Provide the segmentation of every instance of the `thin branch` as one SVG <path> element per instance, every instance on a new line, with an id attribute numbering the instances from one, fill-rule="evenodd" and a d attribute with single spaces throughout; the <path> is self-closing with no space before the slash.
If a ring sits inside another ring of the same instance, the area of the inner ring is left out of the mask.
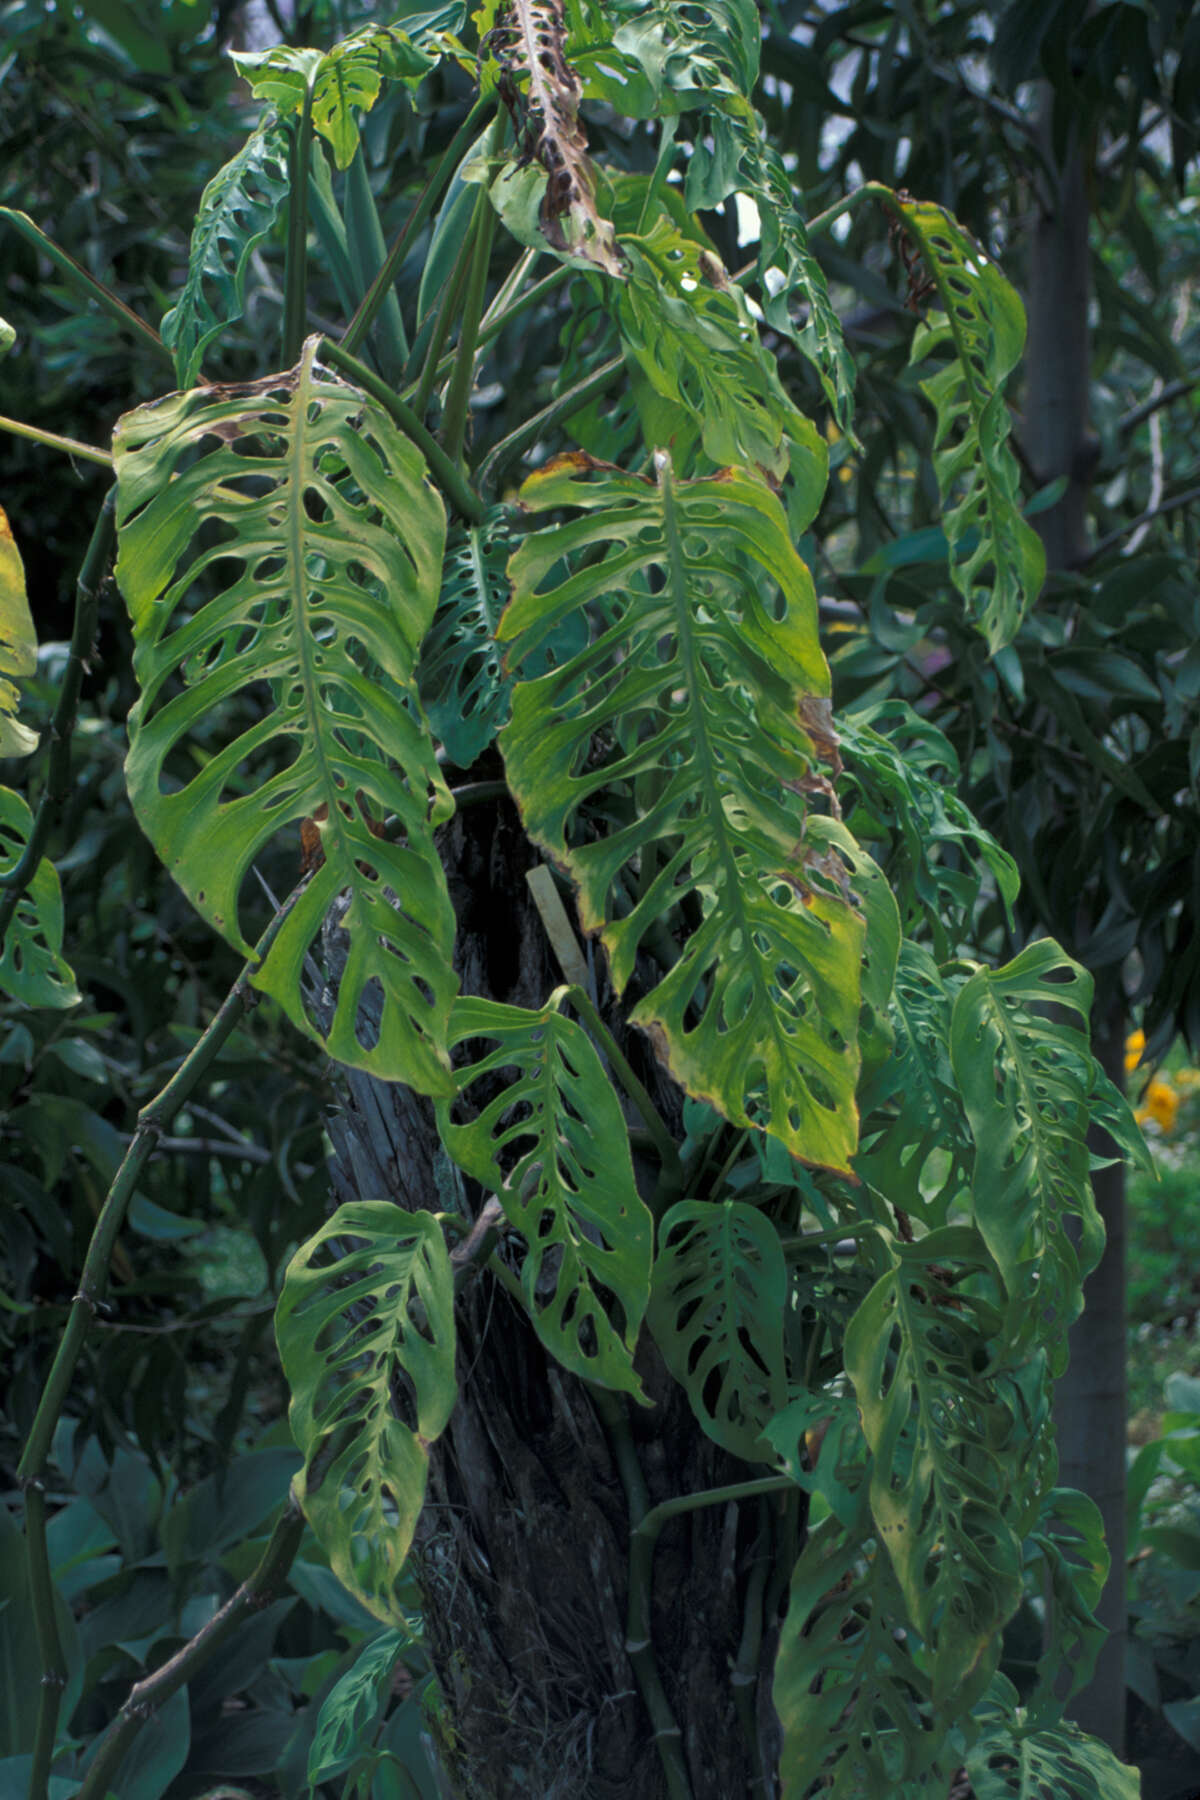
<path id="1" fill-rule="evenodd" d="M 1128 535 L 1157 518 L 1165 516 L 1200 499 L 1200 484 L 1165 499 L 1156 507 L 1147 511 L 1118 528 L 1096 544 L 1077 566 L 1085 566 L 1094 561 L 1122 542 Z"/>
<path id="2" fill-rule="evenodd" d="M 134 1687 L 98 1748 L 76 1800 L 103 1800 L 131 1745 L 149 1718 L 202 1668 L 241 1625 L 245 1619 L 271 1602 L 282 1586 L 299 1549 L 305 1528 L 305 1519 L 294 1497 L 290 1494 L 256 1570 L 186 1645 Z"/>
<path id="3" fill-rule="evenodd" d="M 146 346 L 173 364 L 173 357 L 157 331 L 142 320 L 114 293 L 49 238 L 26 214 L 8 207 L 0 207 L 0 220 L 8 223 L 36 250 L 47 257 L 55 267 L 120 325 L 130 330 Z"/>
<path id="4" fill-rule="evenodd" d="M 1126 436 L 1146 419 L 1162 408 L 1172 404 L 1175 400 L 1189 395 L 1200 386 L 1200 375 L 1185 377 L 1156 388 L 1147 399 L 1121 417 L 1117 425 L 1118 436 Z"/>
<path id="5" fill-rule="evenodd" d="M 0 429 L 45 446 L 111 469 L 114 462 L 110 453 L 77 440 L 44 430 L 4 416 L 0 415 Z"/>
<path id="6" fill-rule="evenodd" d="M 497 475 L 507 464 L 525 452 L 545 432 L 551 430 L 588 404 L 592 399 L 605 392 L 625 366 L 624 356 L 617 356 L 604 363 L 588 377 L 576 384 L 514 430 L 493 447 L 477 471 L 477 480 L 482 488 L 494 487 Z"/>

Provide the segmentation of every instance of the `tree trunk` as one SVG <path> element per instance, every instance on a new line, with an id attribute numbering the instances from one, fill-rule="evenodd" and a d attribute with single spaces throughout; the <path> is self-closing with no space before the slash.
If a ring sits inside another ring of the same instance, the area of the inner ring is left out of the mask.
<path id="1" fill-rule="evenodd" d="M 1038 145 L 1047 165 L 1037 184 L 1039 207 L 1031 260 L 1028 301 L 1029 330 L 1024 431 L 1027 456 L 1042 483 L 1065 475 L 1068 487 L 1060 501 L 1037 518 L 1051 571 L 1079 566 L 1087 556 L 1086 503 L 1097 447 L 1087 419 L 1090 368 L 1088 208 L 1082 152 L 1075 136 L 1057 157 L 1052 130 L 1053 96 L 1047 89 L 1042 100 Z M 1126 1401 L 1125 1284 L 1125 1170 L 1119 1162 L 1093 1176 L 1094 1194 L 1108 1234 L 1104 1257 L 1085 1286 L 1085 1309 L 1070 1335 L 1070 1365 L 1057 1387 L 1055 1410 L 1062 1484 L 1086 1492 L 1100 1508 L 1113 1565 L 1097 1613 L 1109 1634 L 1091 1682 L 1068 1709 L 1079 1724 L 1123 1755 L 1126 1705 L 1125 1462 Z M 1115 1081 L 1123 1080 L 1124 1015 L 1118 992 L 1097 1007 L 1093 1022 L 1097 1055 Z"/>
<path id="2" fill-rule="evenodd" d="M 796 1527 L 778 1501 L 712 1505 L 671 1520 L 659 1538 L 652 1574 L 652 1652 L 662 1690 L 657 1728 L 677 1769 L 670 1784 L 645 1700 L 645 1657 L 634 1668 L 626 1647 L 630 1544 L 630 1481 L 645 1480 L 644 1504 L 751 1478 L 760 1472 L 730 1458 L 698 1430 L 685 1398 L 649 1346 L 637 1364 L 653 1408 L 597 1395 L 547 1357 L 523 1312 L 485 1269 L 458 1300 L 458 1403 L 448 1430 L 433 1452 L 427 1501 L 413 1555 L 430 1651 L 443 1697 L 439 1747 L 454 1793 L 466 1800 L 682 1800 L 758 1800 L 777 1793 L 778 1727 L 769 1697 L 782 1594 L 762 1579 L 780 1535 Z M 458 918 L 458 957 L 464 992 L 537 1007 L 560 981 L 523 877 L 534 858 L 507 802 L 462 812 L 447 829 L 443 846 Z M 331 1122 L 336 1198 L 384 1197 L 410 1209 L 478 1211 L 484 1195 L 455 1171 L 438 1143 L 430 1106 L 405 1090 L 350 1073 L 345 1106 Z M 679 1097 L 633 1035 L 623 1045 L 669 1117 L 679 1117 Z M 620 1016 L 610 1008 L 606 1022 L 621 1039 Z"/>

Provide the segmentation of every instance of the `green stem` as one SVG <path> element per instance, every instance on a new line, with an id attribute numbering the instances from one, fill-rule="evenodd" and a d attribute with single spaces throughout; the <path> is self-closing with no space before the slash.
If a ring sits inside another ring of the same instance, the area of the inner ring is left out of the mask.
<path id="1" fill-rule="evenodd" d="M 46 779 L 26 845 L 12 867 L 0 875 L 0 945 L 5 938 L 17 906 L 40 863 L 55 815 L 70 794 L 71 744 L 80 690 L 97 631 L 100 587 L 110 557 L 115 531 L 116 487 L 108 491 L 95 526 L 76 585 L 75 612 L 69 653 L 49 731 L 50 749 Z"/>
<path id="2" fill-rule="evenodd" d="M 103 1800 L 112 1790 L 112 1781 L 135 1738 L 149 1718 L 203 1667 L 249 1616 L 271 1602 L 282 1587 L 303 1539 L 305 1519 L 294 1497 L 290 1494 L 256 1569 L 200 1631 L 172 1657 L 135 1686 L 99 1746 L 76 1800 Z"/>
<path id="3" fill-rule="evenodd" d="M 473 221 L 473 247 L 455 363 L 450 381 L 442 423 L 442 437 L 448 453 L 456 461 L 461 460 L 465 439 L 469 398 L 473 386 L 480 325 L 484 308 L 487 278 L 497 217 L 486 186 L 481 186 Z M 502 151 L 508 116 L 501 110 L 494 124 L 490 147 L 491 155 L 498 156 Z"/>
<path id="4" fill-rule="evenodd" d="M 651 1552 L 664 1525 L 671 1519 L 693 1510 L 792 1490 L 796 1485 L 789 1476 L 779 1475 L 743 1482 L 683 1495 L 660 1503 L 646 1513 L 634 1528 L 633 1535 L 651 1546 Z"/>
<path id="5" fill-rule="evenodd" d="M 378 401 L 389 413 L 401 430 L 420 448 L 457 511 L 473 523 L 479 524 L 485 516 L 485 508 L 459 468 L 423 424 L 417 414 L 376 374 L 340 345 L 323 337 L 320 354 Z"/>
<path id="6" fill-rule="evenodd" d="M 485 96 L 477 101 L 458 130 L 423 189 L 409 217 L 341 339 L 342 348 L 353 354 L 369 330 L 386 295 L 390 291 L 410 244 L 425 223 L 483 119 L 495 103 L 493 96 Z"/>
<path id="7" fill-rule="evenodd" d="M 773 1559 L 763 1544 L 763 1538 L 769 1539 L 769 1524 L 765 1506 L 760 1502 L 760 1533 L 746 1586 L 743 1611 L 743 1627 L 737 1655 L 731 1673 L 731 1687 L 751 1765 L 751 1786 L 755 1791 L 764 1792 L 766 1785 L 760 1747 L 754 1690 L 758 1682 L 762 1635 L 764 1594 Z"/>
<path id="8" fill-rule="evenodd" d="M 142 1172 L 157 1143 L 210 1067 L 255 997 L 249 990 L 250 980 L 303 887 L 303 882 L 280 908 L 213 1020 L 160 1093 L 139 1113 L 136 1130 L 99 1213 L 69 1313 L 17 1471 L 18 1483 L 26 1494 L 26 1536 L 35 1624 L 43 1656 L 43 1675 L 35 1742 L 53 1747 L 62 1690 L 55 1673 L 64 1666 L 51 1590 L 41 1579 L 48 1565 L 45 1531 L 44 1477 L 56 1427 L 66 1402 L 79 1358 L 107 1289 L 111 1261 L 125 1214 Z M 31 1784 L 29 1800 L 46 1800 L 46 1779 Z"/>
<path id="9" fill-rule="evenodd" d="M 0 207 L 0 219 L 8 223 L 37 250 L 44 255 L 74 284 L 120 325 L 132 331 L 139 341 L 173 364 L 172 355 L 157 331 L 143 321 L 108 288 L 51 240 L 26 214 L 8 207 Z"/>
<path id="10" fill-rule="evenodd" d="M 649 1560 L 644 1556 L 638 1533 L 646 1519 L 655 1516 L 648 1503 L 648 1493 L 626 1414 L 616 1397 L 599 1388 L 592 1388 L 593 1401 L 608 1436 L 626 1496 L 631 1528 L 626 1648 L 651 1724 L 671 1800 L 691 1800 L 691 1787 L 682 1745 L 682 1736 L 661 1681 L 652 1643 L 652 1539 Z"/>
<path id="11" fill-rule="evenodd" d="M 805 224 L 806 235 L 810 241 L 813 237 L 823 235 L 839 217 L 852 215 L 868 199 L 873 198 L 880 201 L 899 218 L 903 219 L 903 214 L 894 192 L 884 184 L 876 182 L 867 182 L 849 193 Z"/>
<path id="12" fill-rule="evenodd" d="M 717 1196 L 744 1153 L 750 1133 L 743 1131 L 736 1136 L 732 1147 L 725 1161 L 712 1183 L 709 1194 L 710 1200 Z"/>
<path id="13" fill-rule="evenodd" d="M 31 1800 L 42 1800 L 47 1793 L 57 1733 L 58 1714 L 68 1674 L 55 1616 L 55 1592 L 49 1564 L 45 1491 L 40 1483 L 28 1486 L 25 1492 L 31 1600 L 42 1670 L 42 1688 L 35 1733 L 29 1788 Z"/>
<path id="14" fill-rule="evenodd" d="M 290 368 L 298 361 L 304 340 L 307 309 L 308 186 L 312 139 L 312 88 L 310 84 L 306 89 L 303 107 L 291 137 L 289 149 L 289 198 L 285 269 L 285 287 L 283 333 L 283 367 Z"/>
<path id="15" fill-rule="evenodd" d="M 424 359 L 418 380 L 411 391 L 413 409 L 421 419 L 425 418 L 434 389 L 444 369 L 447 373 L 454 367 L 454 352 L 441 363 L 442 349 L 452 322 L 457 313 L 470 266 L 472 241 L 468 233 L 445 284 L 424 354 Z"/>
<path id="16" fill-rule="evenodd" d="M 0 415 L 0 429 L 43 445 L 98 464 L 111 469 L 113 460 L 110 453 L 74 439 L 56 434 Z"/>
<path id="17" fill-rule="evenodd" d="M 575 385 L 517 428 L 493 447 L 478 470 L 477 479 L 481 487 L 493 486 L 498 472 L 539 438 L 543 432 L 551 430 L 606 390 L 625 366 L 624 356 L 618 356 L 601 365 L 593 374 Z"/>
<path id="18" fill-rule="evenodd" d="M 487 1257 L 486 1266 L 522 1312 L 527 1315 L 530 1309 L 518 1276 L 494 1252 Z"/>
<path id="19" fill-rule="evenodd" d="M 477 346 L 481 351 L 494 340 L 504 328 L 530 306 L 558 287 L 575 272 L 570 265 L 562 265 L 538 282 L 517 300 L 502 307 L 497 305 L 500 295 L 496 297 L 481 323 Z M 435 384 L 449 375 L 454 365 L 455 352 L 440 359 L 435 367 L 427 363 L 430 370 L 430 392 Z M 406 390 L 406 396 L 412 398 L 419 390 L 415 383 L 410 390 Z"/>
<path id="20" fill-rule="evenodd" d="M 640 1114 L 656 1146 L 664 1173 L 674 1190 L 678 1192 L 682 1174 L 678 1149 L 669 1129 L 646 1089 L 629 1064 L 587 993 L 576 984 L 562 990 L 563 996 L 580 1016 L 600 1045 L 623 1087 Z"/>

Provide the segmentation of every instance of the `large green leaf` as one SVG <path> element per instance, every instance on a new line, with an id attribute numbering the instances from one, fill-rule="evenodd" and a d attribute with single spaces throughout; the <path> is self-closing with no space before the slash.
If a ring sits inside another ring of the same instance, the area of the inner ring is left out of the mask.
<path id="1" fill-rule="evenodd" d="M 660 1222 L 649 1322 L 667 1367 L 686 1390 L 697 1420 L 713 1441 L 747 1461 L 772 1460 L 772 1448 L 761 1436 L 765 1426 L 787 1400 L 783 1329 L 788 1291 L 787 1270 L 777 1231 L 766 1215 L 741 1202 L 683 1201 L 671 1207 Z"/>
<path id="2" fill-rule="evenodd" d="M 439 1222 L 428 1212 L 407 1213 L 389 1202 L 366 1200 L 344 1204 L 290 1260 L 276 1314 L 276 1336 L 291 1397 L 289 1416 L 295 1442 L 306 1459 L 294 1490 L 338 1577 L 372 1613 L 390 1624 L 407 1622 L 395 1589 L 423 1503 L 430 1447 L 450 1418 L 456 1397 L 452 1269 Z"/>
<path id="3" fill-rule="evenodd" d="M 251 950 L 239 923 L 239 893 L 252 860 L 284 830 L 309 817 L 319 822 L 325 857 L 289 914 L 254 980 L 337 1059 L 430 1093 L 451 1091 L 444 1027 L 456 985 L 450 966 L 455 922 L 431 830 L 451 806 L 416 699 L 413 664 L 437 599 L 445 517 L 419 454 L 376 403 L 319 368 L 314 338 L 293 371 L 255 383 L 175 395 L 124 417 L 115 437 L 120 545 L 117 575 L 132 614 L 140 697 L 130 716 L 129 787 L 137 815 L 171 873 L 206 919 L 245 955 Z M 305 994 L 304 958 L 343 894 L 347 960 L 331 1018 Z M 380 1013 L 377 1025 L 359 1014 L 364 998 Z"/>
<path id="4" fill-rule="evenodd" d="M 1043 1800 L 1051 1794 L 1055 1800 L 1139 1800 L 1141 1789 L 1138 1770 L 1123 1765 L 1106 1745 L 1067 1722 L 1040 1729 L 1031 1726 L 1010 1682 L 999 1675 L 979 1716 L 984 1728 L 967 1755 L 966 1768 L 976 1800 Z"/>
<path id="5" fill-rule="evenodd" d="M 81 999 L 71 971 L 62 957 L 64 918 L 60 881 L 57 870 L 47 858 L 42 858 L 16 906 L 0 945 L 0 991 L 26 1006 L 71 1007 Z M 0 876 L 16 865 L 26 845 L 33 825 L 32 813 L 23 798 L 8 788 L 0 787 Z"/>
<path id="6" fill-rule="evenodd" d="M 199 373 L 206 347 L 243 313 L 246 269 L 256 246 L 270 233 L 289 192 L 287 131 L 272 115 L 264 120 L 235 155 L 204 188 L 192 233 L 187 278 L 178 299 L 162 321 L 162 337 L 174 354 L 177 378 L 181 387 L 190 387 Z"/>
<path id="7" fill-rule="evenodd" d="M 818 641 L 812 579 L 792 547 L 781 507 L 765 483 L 740 470 L 683 484 L 660 453 L 654 482 L 576 456 L 562 457 L 527 480 L 520 496 L 527 509 L 585 508 L 584 516 L 528 536 L 510 565 L 515 597 L 499 627 L 519 671 L 565 619 L 584 608 L 593 622 L 593 641 L 553 671 L 515 687 L 512 720 L 501 738 L 511 786 L 530 832 L 575 878 L 585 930 L 601 932 L 620 991 L 649 937 L 660 960 L 678 958 L 633 1010 L 682 1086 L 738 1123 L 762 1127 L 806 1160 L 845 1170 L 854 1145 L 863 923 L 838 852 L 806 834 L 805 793 L 827 790 L 812 736 L 823 737 L 822 701 L 830 678 Z M 613 822 L 599 834 L 583 826 L 602 817 Z"/>
<path id="8" fill-rule="evenodd" d="M 937 412 L 933 462 L 943 506 L 943 527 L 950 546 L 950 572 L 971 616 L 993 651 L 1010 642 L 1045 578 L 1045 555 L 1041 540 L 1019 511 L 1019 467 L 1007 441 L 1011 427 L 1002 388 L 1024 349 L 1025 319 L 1020 298 L 988 255 L 941 205 L 897 197 L 895 201 L 935 291 L 942 312 L 922 324 L 914 338 L 910 361 L 918 365 L 935 353 L 949 351 L 949 363 L 920 385 Z"/>
<path id="9" fill-rule="evenodd" d="M 892 1263 L 861 1304 L 845 1335 L 845 1361 L 873 1457 L 869 1502 L 879 1536 L 896 1570 L 910 1620 L 925 1641 L 935 1701 L 940 1706 L 976 1699 L 990 1677 L 999 1653 L 1001 1627 L 1021 1603 L 1021 1543 L 1007 1517 L 1007 1460 L 1020 1445 L 1019 1420 L 1007 1407 L 989 1369 L 997 1320 L 994 1307 L 946 1280 L 948 1263 L 957 1275 L 991 1271 L 982 1240 L 972 1227 L 941 1228 L 913 1244 L 884 1239 Z"/>
<path id="10" fill-rule="evenodd" d="M 526 1241 L 521 1283 L 531 1318 L 544 1344 L 567 1369 L 588 1379 L 642 1396 L 632 1358 L 649 1293 L 652 1250 L 652 1219 L 636 1189 L 626 1126 L 617 1097 L 585 1030 L 559 1011 L 559 994 L 536 1013 L 479 999 L 459 999 L 451 1016 L 451 1040 L 458 1045 L 474 1039 L 489 1045 L 458 1073 L 459 1105 L 439 1104 L 439 1126 L 446 1149 L 466 1171 L 497 1195 L 510 1222 Z M 464 1122 L 454 1122 L 464 1103 L 479 1110 Z"/>
<path id="11" fill-rule="evenodd" d="M 944 1734 L 932 1728 L 928 1677 L 918 1639 L 896 1626 L 904 1608 L 888 1556 L 867 1537 L 868 1520 L 848 1529 L 833 1515 L 812 1530 L 792 1576 L 789 1602 L 774 1673 L 773 1700 L 785 1733 L 780 1766 L 783 1800 L 806 1800 L 818 1790 L 823 1800 L 888 1800 L 915 1792 L 904 1784 L 919 1781 L 944 1751 Z"/>
<path id="12" fill-rule="evenodd" d="M 1013 1338 L 1035 1338 L 1046 1347 L 1054 1373 L 1060 1374 L 1067 1361 L 1067 1330 L 1082 1307 L 1081 1281 L 1099 1260 L 1105 1236 L 1092 1194 L 1086 1137 L 1095 1070 L 1083 1028 L 1066 1019 L 1067 1012 L 1086 1022 L 1092 1001 L 1092 978 L 1050 940 L 1038 940 L 1002 969 L 979 968 L 964 985 L 955 1000 L 950 1037 L 953 1071 L 964 1101 L 976 1149 L 972 1194 L 976 1219 L 1009 1292 Z M 1065 1222 L 1072 1214 L 1082 1221 L 1077 1245 L 1069 1237 Z"/>
<path id="13" fill-rule="evenodd" d="M 447 545 L 441 595 L 434 621 L 424 642 L 418 674 L 422 699 L 433 730 L 453 764 L 467 770 L 494 740 L 508 713 L 510 684 L 503 671 L 495 634 L 509 594 L 507 563 L 515 542 L 506 524 L 506 509 L 497 507 L 481 525 L 453 530 Z"/>
<path id="14" fill-rule="evenodd" d="M 35 673 L 37 661 L 37 642 L 27 597 L 23 563 L 6 515 L 0 507 L 0 757 L 13 758 L 28 755 L 37 745 L 38 735 L 15 718 L 19 692 L 10 677 L 21 677 Z"/>

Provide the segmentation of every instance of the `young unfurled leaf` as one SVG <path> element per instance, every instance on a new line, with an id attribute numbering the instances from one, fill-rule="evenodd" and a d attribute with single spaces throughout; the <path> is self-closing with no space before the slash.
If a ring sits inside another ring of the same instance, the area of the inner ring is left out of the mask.
<path id="1" fill-rule="evenodd" d="M 162 338 L 174 354 L 178 382 L 183 389 L 191 386 L 198 376 L 206 347 L 231 323 L 242 317 L 246 270 L 253 251 L 273 227 L 289 191 L 287 137 L 286 129 L 271 115 L 252 133 L 245 144 L 205 187 L 193 229 L 186 282 L 174 307 L 163 317 Z"/>
<path id="2" fill-rule="evenodd" d="M 291 1396 L 289 1423 L 305 1464 L 294 1485 L 298 1498 L 339 1579 L 376 1616 L 390 1623 L 405 1622 L 395 1589 L 423 1503 L 430 1445 L 444 1429 L 456 1400 L 453 1277 L 441 1227 L 428 1212 L 407 1213 L 389 1202 L 368 1200 L 343 1204 L 289 1263 L 276 1315 L 276 1335 Z"/>
<path id="3" fill-rule="evenodd" d="M 1009 1410 L 990 1371 L 997 1318 L 994 1309 L 975 1295 L 946 1286 L 946 1264 L 958 1273 L 990 1271 L 990 1259 L 976 1230 L 951 1225 L 910 1244 L 893 1240 L 889 1246 L 892 1264 L 863 1301 L 845 1333 L 845 1359 L 873 1460 L 869 1499 L 878 1535 L 896 1570 L 910 1620 L 925 1642 L 935 1702 L 940 1707 L 968 1705 L 982 1692 L 999 1656 L 1001 1628 L 1021 1602 L 1021 1543 L 1006 1513 L 1009 1501 L 1004 1456 L 1018 1440 L 1019 1419 Z"/>
<path id="4" fill-rule="evenodd" d="M 564 54 L 565 34 L 562 0 L 506 0 L 488 37 L 489 53 L 500 65 L 499 91 L 518 122 L 519 154 L 497 179 L 500 184 L 521 181 L 533 164 L 546 180 L 537 184 L 538 223 L 546 244 L 558 252 L 585 260 L 613 275 L 622 274 L 622 262 L 614 244 L 612 226 L 597 210 L 594 173 L 577 113 L 581 92 L 579 80 Z"/>
<path id="5" fill-rule="evenodd" d="M 687 1392 L 699 1424 L 716 1443 L 747 1461 L 772 1460 L 772 1449 L 761 1433 L 786 1400 L 783 1323 L 787 1303 L 788 1273 L 776 1228 L 765 1214 L 741 1202 L 682 1201 L 669 1209 L 660 1223 L 649 1324 L 668 1367 Z"/>
<path id="6" fill-rule="evenodd" d="M 1003 388 L 1025 345 L 1025 317 L 1020 298 L 992 260 L 942 206 L 899 197 L 895 200 L 942 310 L 919 327 L 912 346 L 911 363 L 920 364 L 936 352 L 949 350 L 952 359 L 920 385 L 937 412 L 933 462 L 944 511 L 942 522 L 950 548 L 950 572 L 972 619 L 994 652 L 1010 642 L 1045 578 L 1045 553 L 1038 535 L 1020 514 L 1018 464 L 1008 444 L 1010 425 Z"/>
<path id="7" fill-rule="evenodd" d="M 0 507 L 0 757 L 13 758 L 29 755 L 38 743 L 38 735 L 15 718 L 19 695 L 13 679 L 34 674 L 37 664 L 37 643 L 26 592 L 24 569 L 6 514 Z"/>
<path id="8" fill-rule="evenodd" d="M 59 873 L 47 858 L 42 858 L 17 904 L 0 946 L 0 991 L 25 1006 L 65 1008 L 77 1004 L 80 998 L 72 972 L 61 956 L 64 920 Z M 33 823 L 31 811 L 20 795 L 0 786 L 0 875 L 15 866 L 26 846 Z"/>
<path id="9" fill-rule="evenodd" d="M 584 608 L 594 617 L 594 641 L 550 673 L 518 683 L 502 745 L 512 787 L 530 832 L 577 882 L 584 928 L 601 932 L 620 991 L 650 933 L 660 960 L 678 943 L 678 957 L 632 1011 L 680 1083 L 736 1122 L 766 1129 L 802 1158 L 845 1170 L 854 1147 L 863 920 L 837 852 L 806 837 L 804 794 L 826 783 L 798 711 L 803 697 L 827 695 L 830 677 L 818 642 L 812 581 L 791 544 L 781 506 L 764 483 L 736 470 L 707 481 L 677 482 L 660 455 L 657 483 L 569 455 L 531 476 L 521 493 L 527 508 L 585 508 L 585 515 L 527 537 L 510 566 L 515 597 L 500 626 L 519 672 L 564 619 Z M 592 806 L 603 806 L 606 828 L 583 842 L 578 826 Z"/>
<path id="10" fill-rule="evenodd" d="M 458 1072 L 460 1106 L 439 1105 L 439 1124 L 444 1145 L 462 1168 L 498 1196 L 509 1221 L 526 1241 L 522 1283 L 530 1316 L 544 1344 L 567 1369 L 586 1378 L 642 1397 L 632 1358 L 649 1293 L 652 1240 L 652 1220 L 636 1189 L 626 1126 L 616 1094 L 583 1027 L 562 1014 L 555 997 L 536 1013 L 479 999 L 459 999 L 452 1012 L 451 1041 L 484 1040 L 490 1047 Z M 463 1101 L 481 1106 L 475 1118 L 454 1122 Z"/>
<path id="11" fill-rule="evenodd" d="M 447 546 L 441 596 L 435 616 L 422 650 L 418 674 L 422 699 L 432 727 L 452 763 L 467 770 L 494 739 L 508 714 L 510 683 L 503 671 L 495 634 L 509 595 L 507 561 L 514 547 L 503 508 L 496 508 L 482 525 L 464 527 L 453 533 Z"/>
<path id="12" fill-rule="evenodd" d="M 1086 1135 L 1095 1067 L 1083 1028 L 1062 1018 L 1064 1009 L 1086 1023 L 1091 1007 L 1093 979 L 1050 940 L 1037 940 L 1001 969 L 980 968 L 963 986 L 954 1004 L 950 1040 L 953 1071 L 964 1101 L 976 1151 L 972 1191 L 975 1216 L 1010 1296 L 1012 1333 L 1044 1343 L 1053 1373 L 1060 1374 L 1067 1361 L 1067 1330 L 1082 1307 L 1082 1279 L 1095 1265 L 1103 1249 L 1104 1230 L 1092 1196 Z M 1082 1221 L 1077 1248 L 1068 1235 L 1066 1221 L 1072 1214 Z"/>
<path id="13" fill-rule="evenodd" d="M 259 382 L 176 395 L 126 416 L 115 435 L 120 543 L 117 575 L 131 610 L 140 698 L 130 716 L 129 788 L 139 819 L 173 875 L 208 921 L 245 955 L 250 948 L 239 921 L 240 890 L 252 862 L 282 830 L 317 821 L 324 855 L 253 980 L 336 1059 L 431 1093 L 452 1091 L 444 1030 L 456 983 L 450 964 L 455 922 L 432 829 L 451 807 L 416 696 L 413 665 L 437 599 L 445 529 L 443 509 L 418 452 L 376 403 L 318 368 L 314 338 L 294 370 Z M 336 924 L 348 936 L 346 961 L 332 1018 L 326 1019 L 305 989 L 304 960 L 342 895 Z"/>

